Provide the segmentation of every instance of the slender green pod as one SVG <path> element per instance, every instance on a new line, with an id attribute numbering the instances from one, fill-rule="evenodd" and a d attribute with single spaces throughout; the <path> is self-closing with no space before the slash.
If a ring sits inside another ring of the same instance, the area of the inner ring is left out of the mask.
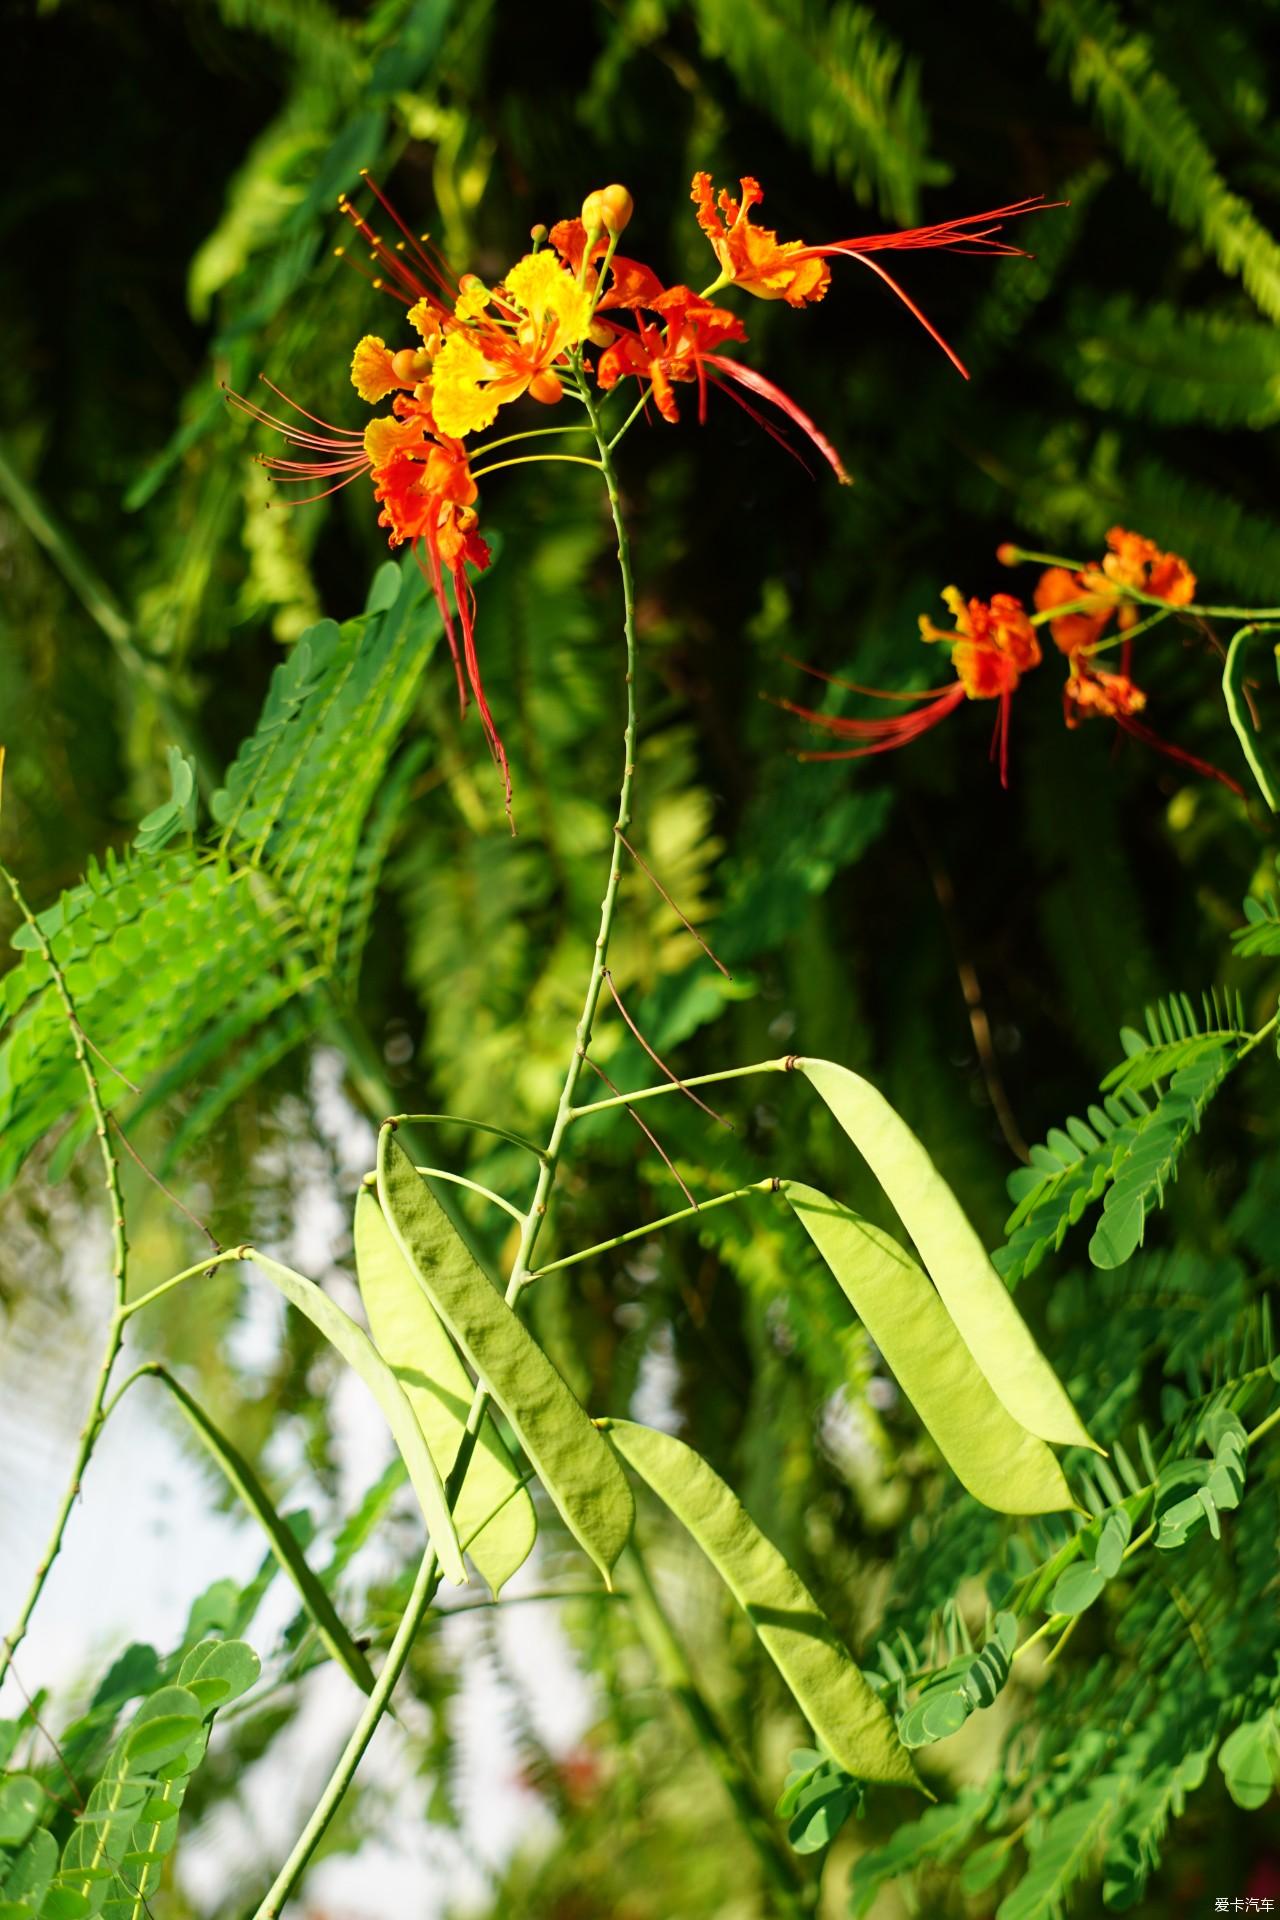
<path id="1" fill-rule="evenodd" d="M 860 1780 L 923 1788 L 890 1715 L 857 1666 L 821 1608 L 778 1549 L 761 1532 L 732 1491 L 699 1454 L 671 1436 L 628 1421 L 603 1421 L 602 1425 L 620 1454 L 688 1530 L 748 1617 L 806 1718 L 833 1758 Z"/>
<path id="2" fill-rule="evenodd" d="M 1101 1450 L 1090 1438 L 1060 1382 L 1040 1350 L 965 1213 L 919 1141 L 882 1095 L 861 1077 L 828 1060 L 798 1058 L 794 1065 L 812 1084 L 870 1168 L 900 1217 L 964 1342 L 1001 1403 L 1021 1426 L 1044 1441 Z"/>
<path id="3" fill-rule="evenodd" d="M 311 1281 L 254 1248 L 245 1247 L 243 1257 L 261 1270 L 295 1308 L 304 1313 L 372 1392 L 378 1402 L 407 1467 L 431 1539 L 446 1577 L 455 1585 L 466 1584 L 468 1576 L 459 1541 L 440 1478 L 416 1416 L 398 1380 L 364 1331 L 326 1294 Z"/>
<path id="4" fill-rule="evenodd" d="M 389 1228 L 374 1193 L 362 1188 L 355 1207 L 354 1244 L 358 1282 L 374 1343 L 400 1383 L 420 1425 L 442 1481 L 447 1482 L 462 1440 L 473 1393 L 471 1378 Z M 479 1429 L 475 1451 L 453 1509 L 456 1532 L 495 1598 L 531 1552 L 536 1535 L 536 1518 L 531 1498 L 523 1487 L 515 1464 L 492 1419 L 486 1416 Z"/>
<path id="5" fill-rule="evenodd" d="M 409 1266 L 464 1357 L 510 1421 L 521 1446 L 569 1528 L 611 1585 L 611 1572 L 630 1535 L 635 1510 L 629 1486 L 614 1454 L 541 1347 L 471 1256 L 427 1186 L 386 1125 L 378 1138 L 378 1192 L 386 1222 Z"/>
<path id="6" fill-rule="evenodd" d="M 1018 1423 L 994 1393 L 925 1274 L 896 1241 L 823 1193 L 796 1182 L 782 1181 L 779 1187 L 833 1274 L 953 1471 L 972 1495 L 996 1511 L 1029 1514 L 1069 1509 L 1075 1504 L 1059 1464 L 1048 1446 Z"/>
<path id="7" fill-rule="evenodd" d="M 184 1387 L 162 1366 L 152 1363 L 134 1377 L 154 1377 L 165 1386 L 200 1441 L 265 1534 L 274 1558 L 295 1588 L 322 1641 L 330 1653 L 367 1695 L 373 1688 L 374 1676 L 368 1662 L 344 1626 L 325 1588 L 310 1567 L 295 1538 L 249 1464 Z"/>
<path id="8" fill-rule="evenodd" d="M 1223 693 L 1229 719 L 1260 792 L 1273 813 L 1280 811 L 1280 779 L 1270 753 L 1253 725 L 1245 687 L 1245 644 L 1254 633 L 1276 629 L 1274 623 L 1255 622 L 1240 628 L 1230 642 L 1223 670 Z M 1272 656 L 1280 674 L 1280 647 Z"/>

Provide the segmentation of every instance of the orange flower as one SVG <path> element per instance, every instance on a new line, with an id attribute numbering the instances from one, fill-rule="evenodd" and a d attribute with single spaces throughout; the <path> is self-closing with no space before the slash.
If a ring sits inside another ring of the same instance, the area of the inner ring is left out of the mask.
<path id="1" fill-rule="evenodd" d="M 652 305 L 652 298 L 662 293 L 662 284 L 657 275 L 640 262 L 615 254 L 610 262 L 608 286 L 595 302 L 595 311 L 621 307 L 632 308 Z M 548 240 L 576 277 L 582 272 L 583 257 L 587 248 L 587 232 L 583 222 L 576 218 L 561 221 L 551 228 Z M 594 295 L 598 286 L 598 275 L 593 263 L 602 257 L 608 245 L 607 237 L 601 232 L 592 245 L 589 265 L 585 277 L 586 289 Z"/>
<path id="2" fill-rule="evenodd" d="M 1033 596 L 1039 612 L 1074 603 L 1075 610 L 1050 621 L 1050 632 L 1056 644 L 1069 658 L 1093 648 L 1114 616 L 1122 633 L 1135 626 L 1143 616 L 1141 606 L 1123 595 L 1123 588 L 1131 588 L 1178 607 L 1194 600 L 1196 577 L 1182 557 L 1161 551 L 1152 540 L 1115 526 L 1106 535 L 1110 550 L 1099 566 L 1074 571 L 1064 566 L 1051 566 L 1041 576 Z"/>
<path id="3" fill-rule="evenodd" d="M 903 289 L 870 255 L 881 251 L 930 249 L 1026 257 L 1022 249 L 996 237 L 1004 220 L 1054 205 L 1037 196 L 980 214 L 961 217 L 935 225 L 812 245 L 799 241 L 780 242 L 775 232 L 751 225 L 750 210 L 764 199 L 758 180 L 748 175 L 740 180 L 741 200 L 724 190 L 716 197 L 710 174 L 700 171 L 694 175 L 691 191 L 699 225 L 708 236 L 721 269 L 721 282 L 728 281 L 759 298 L 783 300 L 795 308 L 823 299 L 831 279 L 827 259 L 842 256 L 855 259 L 880 277 L 931 335 L 964 377 L 969 377 L 962 362 Z"/>
<path id="4" fill-rule="evenodd" d="M 387 529 L 391 548 L 408 543 L 436 599 L 454 665 L 461 706 L 465 712 L 468 686 L 503 780 L 506 809 L 510 817 L 511 785 L 507 758 L 485 695 L 475 643 L 474 594 L 467 572 L 468 565 L 482 572 L 490 563 L 490 550 L 479 533 L 474 505 L 478 493 L 462 442 L 439 434 L 426 398 L 398 393 L 391 415 L 370 421 L 363 433 L 335 427 L 308 413 L 273 387 L 300 421 L 278 418 L 229 391 L 228 399 L 309 457 L 258 456 L 262 465 L 287 485 L 341 476 L 307 500 L 319 499 L 365 475 L 371 476 L 380 525 Z"/>
<path id="5" fill-rule="evenodd" d="M 801 755 L 806 759 L 837 759 L 863 757 L 900 748 L 935 727 L 967 700 L 1000 700 L 991 754 L 999 760 L 1001 784 L 1008 785 L 1008 738 L 1010 702 L 1023 674 L 1041 663 L 1041 649 L 1021 602 L 1009 594 L 996 594 L 989 603 L 974 598 L 966 602 L 956 588 L 948 588 L 943 596 L 955 619 L 954 629 L 942 630 L 926 615 L 919 619 L 923 639 L 949 645 L 957 679 L 953 684 L 916 693 L 897 693 L 871 688 L 804 668 L 821 679 L 876 699 L 902 702 L 913 710 L 880 719 L 847 718 L 819 713 L 786 700 L 777 703 L 830 733 L 862 743 L 857 746 Z"/>
<path id="6" fill-rule="evenodd" d="M 1050 620 L 1049 625 L 1052 638 L 1061 651 L 1070 657 L 1081 651 L 1090 649 L 1102 635 L 1114 610 L 1114 595 L 1088 595 L 1084 587 L 1084 575 L 1075 573 L 1064 567 L 1054 566 L 1041 575 L 1034 592 L 1034 604 L 1039 612 L 1048 612 L 1054 607 L 1071 605 L 1078 609 Z M 1080 602 L 1088 600 L 1089 606 L 1081 606 Z"/>
<path id="7" fill-rule="evenodd" d="M 1203 777 L 1213 779 L 1243 798 L 1243 787 L 1221 769 L 1169 741 L 1133 717 L 1147 707 L 1147 696 L 1125 673 L 1113 674 L 1091 666 L 1078 656 L 1072 660 L 1072 670 L 1064 687 L 1064 716 L 1067 727 L 1073 730 L 1089 717 L 1111 718 L 1120 729 L 1149 747 Z"/>
<path id="8" fill-rule="evenodd" d="M 743 388 L 780 409 L 804 433 L 844 485 L 850 482 L 838 453 L 810 416 L 765 376 L 716 350 L 721 346 L 748 339 L 740 318 L 683 285 L 647 296 L 643 304 L 665 321 L 665 331 L 637 316 L 635 332 L 615 321 L 604 322 L 613 334 L 612 344 L 603 352 L 597 366 L 597 379 L 604 390 L 611 390 L 621 378 L 631 375 L 652 386 L 655 402 L 661 415 L 672 424 L 680 418 L 672 381 L 696 381 L 699 389 L 699 422 L 705 422 L 708 378 L 740 404 L 763 429 L 793 451 L 779 433 L 735 388 Z"/>
<path id="9" fill-rule="evenodd" d="M 1084 718 L 1092 716 L 1126 719 L 1146 708 L 1147 696 L 1128 676 L 1077 665 L 1064 685 L 1064 718 L 1069 729 L 1077 728 Z"/>
<path id="10" fill-rule="evenodd" d="M 1162 552 L 1153 541 L 1117 526 L 1107 532 L 1107 544 L 1112 550 L 1103 560 L 1102 569 L 1108 580 L 1144 592 L 1175 606 L 1187 605 L 1195 599 L 1196 577 L 1186 562 L 1179 556 Z M 1136 624 L 1140 617 L 1140 609 L 1130 601 L 1119 605 L 1118 624 L 1122 629 Z"/>
<path id="11" fill-rule="evenodd" d="M 779 242 L 775 231 L 752 226 L 750 210 L 765 198 L 758 181 L 749 176 L 740 179 L 741 199 L 740 203 L 724 188 L 716 198 L 710 174 L 700 171 L 693 178 L 691 196 L 697 208 L 698 223 L 706 233 L 722 269 L 722 277 L 761 299 L 781 299 L 796 308 L 822 299 L 830 283 L 830 272 L 824 261 L 808 253 L 802 241 Z"/>

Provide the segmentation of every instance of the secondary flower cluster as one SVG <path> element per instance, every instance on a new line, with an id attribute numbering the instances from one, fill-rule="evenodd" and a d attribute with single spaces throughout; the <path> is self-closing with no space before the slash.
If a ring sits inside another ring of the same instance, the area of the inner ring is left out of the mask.
<path id="1" fill-rule="evenodd" d="M 1023 675 L 1042 663 L 1037 629 L 1044 625 L 1069 666 L 1063 692 L 1064 718 L 1069 729 L 1092 717 L 1109 718 L 1125 731 L 1196 772 L 1240 792 L 1239 784 L 1215 767 L 1159 736 L 1135 718 L 1147 706 L 1147 695 L 1131 676 L 1132 641 L 1141 628 L 1193 603 L 1197 579 L 1185 560 L 1141 535 L 1116 526 L 1106 535 L 1108 553 L 1096 564 L 1053 563 L 1043 571 L 1034 591 L 1035 614 L 1028 614 L 1021 600 L 1006 593 L 966 601 L 954 586 L 942 593 L 955 624 L 943 629 L 925 614 L 918 621 L 923 640 L 949 646 L 955 681 L 918 692 L 892 693 L 818 673 L 817 677 L 879 700 L 903 702 L 910 710 L 881 718 L 850 718 L 818 712 L 785 700 L 781 705 L 829 733 L 857 744 L 802 756 L 811 759 L 857 758 L 902 747 L 937 725 L 967 700 L 999 701 L 992 751 L 1007 786 L 1010 705 Z M 1005 566 L 1037 558 L 1006 542 L 996 552 Z M 1120 644 L 1120 672 L 1099 666 L 1097 656 Z"/>
<path id="2" fill-rule="evenodd" d="M 928 227 L 813 245 L 784 240 L 751 220 L 764 195 L 756 179 L 743 178 L 738 195 L 715 191 L 709 174 L 697 173 L 691 190 L 697 219 L 710 242 L 719 273 L 701 293 L 679 283 L 668 287 L 651 268 L 615 250 L 633 212 L 631 194 L 617 184 L 588 194 L 579 217 L 532 230 L 533 245 L 493 286 L 451 269 L 424 235 L 415 237 L 371 178 L 365 183 L 400 237 L 388 240 L 345 196 L 338 204 L 370 254 L 366 277 L 406 308 L 407 336 L 395 346 L 371 333 L 356 344 L 350 379 L 365 403 L 391 406 L 360 430 L 332 426 L 280 393 L 298 421 L 273 416 L 232 394 L 238 405 L 275 430 L 304 457 L 265 456 L 267 468 L 284 483 L 324 483 L 317 499 L 367 475 L 391 546 L 410 545 L 433 588 L 455 665 L 461 705 L 473 695 L 511 805 L 506 755 L 483 689 L 475 637 L 475 599 L 469 571 L 482 572 L 491 558 L 477 520 L 478 480 L 498 466 L 576 456 L 528 452 L 476 466 L 495 449 L 549 431 L 536 428 L 475 445 L 509 404 L 524 398 L 550 408 L 569 396 L 592 413 L 592 386 L 605 397 L 631 379 L 665 422 L 679 420 L 678 387 L 696 388 L 698 419 L 705 420 L 710 386 L 729 394 L 775 439 L 784 436 L 754 405 L 762 400 L 803 435 L 841 482 L 848 480 L 838 453 L 807 413 L 759 372 L 725 351 L 748 340 L 741 318 L 711 298 L 727 287 L 800 309 L 825 297 L 833 257 L 853 258 L 884 281 L 964 372 L 956 355 L 874 256 L 890 250 L 938 249 L 1016 256 L 1022 250 L 997 237 L 1003 220 L 1045 205 L 1039 198 Z"/>

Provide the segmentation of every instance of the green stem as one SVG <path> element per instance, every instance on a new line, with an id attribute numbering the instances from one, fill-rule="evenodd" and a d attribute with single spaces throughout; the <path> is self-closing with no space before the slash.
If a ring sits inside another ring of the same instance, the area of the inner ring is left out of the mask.
<path id="1" fill-rule="evenodd" d="M 1245 692 L 1244 644 L 1256 632 L 1274 629 L 1275 622 L 1258 621 L 1245 625 L 1236 632 L 1229 645 L 1223 672 L 1223 695 L 1229 719 L 1250 769 L 1265 800 L 1273 813 L 1280 811 L 1280 781 L 1264 747 L 1256 740 Z"/>
<path id="2" fill-rule="evenodd" d="M 1280 1424 L 1280 1407 L 1278 1407 L 1246 1436 L 1246 1444 L 1250 1449 L 1259 1440 Z"/>
<path id="3" fill-rule="evenodd" d="M 633 1575 L 629 1593 L 633 1617 L 663 1683 L 683 1706 L 700 1748 L 731 1799 L 744 1835 L 748 1838 L 777 1897 L 774 1912 L 799 1919 L 813 1913 L 817 1888 L 803 1879 L 797 1860 L 782 1847 L 767 1806 L 763 1802 L 752 1778 L 700 1690 L 683 1647 L 659 1599 L 643 1558 L 634 1544 L 627 1549 L 623 1561 Z"/>
<path id="4" fill-rule="evenodd" d="M 576 425 L 529 430 L 504 436 L 471 449 L 469 457 L 473 460 L 486 456 L 492 451 L 500 447 L 538 437 L 550 437 L 560 435 L 591 432 L 590 423 L 580 423 Z"/>
<path id="5" fill-rule="evenodd" d="M 644 384 L 640 397 L 630 413 L 608 442 L 609 453 L 614 451 L 646 406 L 652 390 L 650 384 Z"/>
<path id="6" fill-rule="evenodd" d="M 591 1102 L 571 1109 L 569 1120 L 577 1120 L 594 1113 L 632 1104 L 636 1102 L 680 1092 L 687 1088 L 729 1081 L 759 1073 L 790 1071 L 790 1056 L 695 1076 L 686 1076 L 678 1082 L 667 1082 Z"/>
<path id="7" fill-rule="evenodd" d="M 1079 605 L 1101 611 L 1100 600 L 1105 598 L 1126 599 L 1190 615 L 1257 620 L 1280 617 L 1280 608 L 1250 608 L 1192 603 L 1173 606 L 1169 601 L 1126 584 L 1110 583 L 1114 590 L 1113 596 L 1104 595 L 1101 591 Z M 1079 559 L 1019 548 L 1009 543 L 1009 564 L 1023 562 L 1062 567 L 1078 573 L 1097 567 L 1095 562 L 1083 562 Z M 1045 618 L 1056 618 L 1061 613 L 1075 609 L 1076 603 L 1046 611 Z"/>
<path id="8" fill-rule="evenodd" d="M 761 1181 L 700 1202 L 696 1207 L 686 1208 L 622 1233 L 595 1245 L 542 1266 L 528 1275 L 529 1282 L 538 1280 L 549 1274 L 578 1264 L 616 1247 L 648 1237 L 674 1223 L 707 1213 L 717 1207 L 773 1190 L 774 1180 L 767 1178 Z"/>
<path id="9" fill-rule="evenodd" d="M 313 1812 L 255 1915 L 255 1920 L 275 1920 L 294 1889 L 346 1793 L 365 1750 L 385 1712 L 423 1620 L 434 1599 L 440 1576 L 434 1549 L 428 1545 L 405 1610 L 374 1687 Z M 506 1289 L 506 1300 L 514 1306 L 528 1280 L 530 1264 L 547 1210 L 575 1092 L 591 1038 L 602 985 L 619 890 L 624 848 L 615 832 L 590 975 L 555 1118 Z M 626 708 L 623 768 L 616 825 L 624 834 L 629 824 L 637 738 L 636 681 L 637 661 L 633 578 L 617 479 L 597 409 L 587 388 L 578 383 L 597 443 L 616 533 L 623 589 L 626 662 Z M 446 1499 L 453 1508 L 469 1467 L 489 1397 L 483 1386 L 476 1387 L 460 1446 L 446 1486 Z M 365 1079 L 382 1080 L 364 1047 L 359 1048 Z M 344 1020 L 349 1045 L 358 1036 Z"/>
<path id="10" fill-rule="evenodd" d="M 48 967 L 70 1031 L 74 1053 L 85 1082 L 94 1119 L 111 1219 L 113 1256 L 112 1271 L 115 1305 L 86 1420 L 80 1433 L 69 1485 L 55 1518 L 54 1527 L 12 1631 L 0 1645 L 0 1683 L 4 1679 L 25 1636 L 52 1567 L 61 1550 L 66 1528 L 102 1423 L 103 1409 L 111 1375 L 123 1341 L 128 1254 L 125 1218 L 118 1163 L 110 1141 L 106 1110 L 78 1016 L 61 968 L 42 929 L 27 904 L 16 878 L 2 865 L 0 872 Z"/>
<path id="11" fill-rule="evenodd" d="M 119 1309 L 119 1318 L 124 1321 L 161 1298 L 180 1285 L 226 1263 L 238 1261 L 245 1257 L 247 1249 L 239 1246 L 232 1249 L 224 1249 L 171 1276 L 148 1291 L 125 1302 Z"/>
<path id="12" fill-rule="evenodd" d="M 484 1185 L 465 1176 L 431 1166 L 420 1166 L 415 1169 L 426 1181 L 441 1181 L 464 1188 L 481 1196 L 523 1225 L 524 1216 L 521 1210 L 503 1196 Z"/>
<path id="13" fill-rule="evenodd" d="M 475 480 L 516 465 L 551 462 L 585 465 L 594 469 L 599 469 L 601 465 L 600 461 L 584 456 L 553 454 L 532 454 L 521 456 L 515 456 L 488 466 L 474 469 L 471 476 Z"/>
<path id="14" fill-rule="evenodd" d="M 544 1150 L 532 1141 L 519 1134 L 505 1128 L 478 1120 L 460 1118 L 454 1114 L 431 1113 L 391 1114 L 397 1125 L 436 1124 L 462 1127 L 491 1134 L 523 1148 L 541 1161 L 544 1157 Z"/>

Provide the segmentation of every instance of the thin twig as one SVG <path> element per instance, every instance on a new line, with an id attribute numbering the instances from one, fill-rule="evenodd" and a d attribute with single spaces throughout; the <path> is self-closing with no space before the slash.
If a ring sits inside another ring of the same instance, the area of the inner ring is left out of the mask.
<path id="1" fill-rule="evenodd" d="M 715 954 L 705 939 L 676 903 L 642 857 L 619 828 L 614 828 L 619 840 L 687 930 L 725 979 L 731 981 L 733 976 Z"/>
<path id="2" fill-rule="evenodd" d="M 78 1813 L 84 1814 L 85 1804 L 77 1781 L 56 1738 L 43 1722 L 36 1710 L 33 1698 L 22 1681 L 12 1661 L 8 1670 L 8 1676 L 21 1696 L 34 1728 L 44 1739 L 52 1750 L 71 1787 L 75 1807 Z M 49 1796 L 59 1807 L 63 1804 L 51 1792 Z"/>
<path id="3" fill-rule="evenodd" d="M 77 1020 L 77 1025 L 81 1038 L 108 1070 L 132 1093 L 139 1095 L 143 1090 L 118 1068 L 96 1044 Z"/>
<path id="4" fill-rule="evenodd" d="M 133 1145 L 120 1122 L 113 1113 L 108 1118 L 123 1146 L 146 1177 L 210 1242 L 215 1252 L 222 1252 L 221 1244 L 213 1233 L 185 1204 L 146 1163 Z"/>
<path id="5" fill-rule="evenodd" d="M 601 1067 L 588 1056 L 584 1055 L 584 1061 L 602 1080 L 645 1134 L 666 1165 L 689 1202 L 691 1209 L 697 1212 L 698 1204 L 656 1136 L 643 1120 L 627 1102 L 626 1098 Z"/>
<path id="6" fill-rule="evenodd" d="M 647 1040 L 627 1010 L 620 997 L 610 969 L 605 968 L 604 977 L 615 1005 L 631 1032 L 647 1054 L 675 1087 L 685 1094 L 696 1106 L 732 1132 L 734 1128 L 732 1122 L 718 1112 L 702 1099 L 667 1066 Z"/>
<path id="7" fill-rule="evenodd" d="M 102 1424 L 102 1412 L 112 1372 L 122 1344 L 124 1323 L 123 1309 L 128 1289 L 128 1244 L 118 1161 L 110 1143 L 107 1110 L 85 1045 L 78 1013 L 60 964 L 41 925 L 30 909 L 16 877 L 0 864 L 0 873 L 48 968 L 70 1032 L 73 1051 L 85 1083 L 94 1120 L 111 1223 L 115 1305 L 89 1407 L 78 1441 L 71 1477 L 58 1510 L 50 1539 L 33 1577 L 13 1631 L 0 1642 L 0 1682 L 12 1668 L 13 1659 L 26 1634 L 51 1569 L 62 1548 L 65 1532 Z"/>

